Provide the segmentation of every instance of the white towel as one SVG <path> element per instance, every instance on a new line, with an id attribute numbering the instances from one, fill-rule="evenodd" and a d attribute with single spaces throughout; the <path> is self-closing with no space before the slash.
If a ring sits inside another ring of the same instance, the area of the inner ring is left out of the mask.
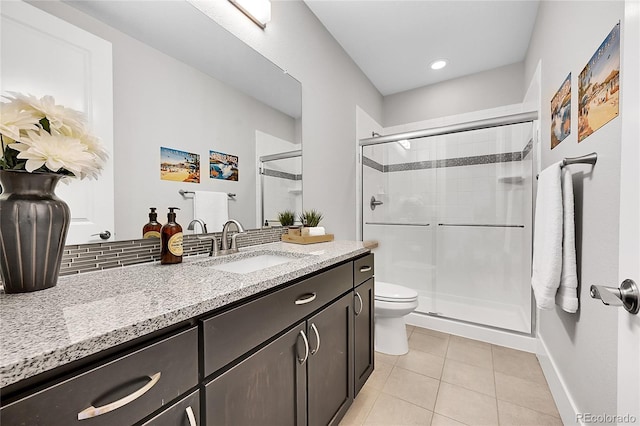
<path id="1" fill-rule="evenodd" d="M 228 207 L 228 197 L 227 193 L 220 192 L 200 191 L 195 191 L 193 199 L 194 207 L 194 219 L 200 219 L 204 221 L 207 226 L 208 232 L 220 232 L 225 223 L 229 220 Z"/>
<path id="2" fill-rule="evenodd" d="M 562 168 L 562 175 L 563 215 L 563 239 L 562 262 L 562 270 L 559 288 L 556 294 L 556 303 L 565 311 L 571 313 L 577 312 L 578 304 L 577 285 L 578 287 L 575 241 L 574 202 L 572 174 L 567 168 Z"/>
<path id="3" fill-rule="evenodd" d="M 560 161 L 550 166 L 541 172 L 539 176 L 536 202 L 532 284 L 538 308 L 543 309 L 552 309 L 558 292 L 558 302 L 562 308 L 568 312 L 577 312 L 577 288 L 576 267 L 572 178 L 568 170 L 562 170 Z"/>

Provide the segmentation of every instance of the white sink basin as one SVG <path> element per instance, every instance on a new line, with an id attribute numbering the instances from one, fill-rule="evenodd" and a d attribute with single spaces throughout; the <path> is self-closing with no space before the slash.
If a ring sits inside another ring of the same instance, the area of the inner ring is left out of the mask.
<path id="1" fill-rule="evenodd" d="M 210 268 L 222 271 L 242 274 L 246 274 L 270 267 L 279 265 L 290 262 L 298 258 L 272 254 L 262 254 L 260 255 L 244 258 L 211 266 Z"/>

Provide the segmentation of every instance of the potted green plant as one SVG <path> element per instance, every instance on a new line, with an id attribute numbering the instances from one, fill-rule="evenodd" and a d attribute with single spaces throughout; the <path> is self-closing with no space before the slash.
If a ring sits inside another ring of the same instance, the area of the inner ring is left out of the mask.
<path id="1" fill-rule="evenodd" d="M 298 216 L 303 225 L 302 231 L 302 235 L 324 235 L 324 228 L 318 226 L 321 221 L 323 217 L 322 213 L 314 209 L 306 210 Z"/>
<path id="2" fill-rule="evenodd" d="M 295 217 L 295 212 L 288 210 L 284 210 L 286 211 L 279 212 L 277 216 L 278 220 L 283 227 L 292 226 L 294 225 Z"/>

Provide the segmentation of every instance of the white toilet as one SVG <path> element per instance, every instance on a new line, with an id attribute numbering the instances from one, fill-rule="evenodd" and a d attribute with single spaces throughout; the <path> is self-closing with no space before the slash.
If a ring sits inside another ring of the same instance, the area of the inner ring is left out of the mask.
<path id="1" fill-rule="evenodd" d="M 375 286 L 375 301 L 374 305 L 375 327 L 375 350 L 386 354 L 395 355 L 402 355 L 408 353 L 408 344 L 404 317 L 416 309 L 418 305 L 418 293 L 414 290 L 403 286 L 376 281 Z"/>

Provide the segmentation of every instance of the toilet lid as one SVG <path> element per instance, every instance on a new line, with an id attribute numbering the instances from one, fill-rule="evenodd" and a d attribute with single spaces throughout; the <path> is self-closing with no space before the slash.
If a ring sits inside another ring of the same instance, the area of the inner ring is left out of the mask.
<path id="1" fill-rule="evenodd" d="M 415 290 L 402 286 L 383 282 L 375 281 L 375 299 L 377 300 L 394 302 L 393 301 L 401 302 L 417 300 L 418 294 Z"/>

